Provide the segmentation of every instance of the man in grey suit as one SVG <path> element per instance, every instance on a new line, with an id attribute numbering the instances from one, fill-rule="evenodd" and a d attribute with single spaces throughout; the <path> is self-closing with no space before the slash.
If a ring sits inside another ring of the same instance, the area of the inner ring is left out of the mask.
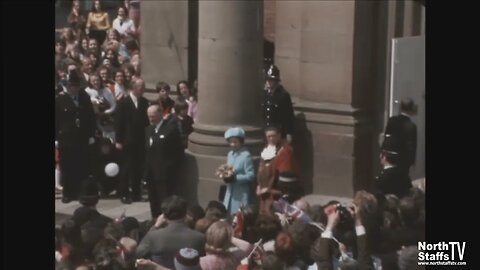
<path id="1" fill-rule="evenodd" d="M 201 256 L 205 256 L 205 236 L 201 233 L 191 229 L 187 225 L 184 220 L 187 212 L 187 202 L 179 196 L 174 195 L 165 199 L 162 204 L 162 211 L 167 223 L 166 227 L 149 231 L 140 243 L 137 249 L 137 258 L 147 258 L 167 268 L 174 269 L 174 261 L 175 255 L 180 249 L 188 247 L 197 250 Z"/>

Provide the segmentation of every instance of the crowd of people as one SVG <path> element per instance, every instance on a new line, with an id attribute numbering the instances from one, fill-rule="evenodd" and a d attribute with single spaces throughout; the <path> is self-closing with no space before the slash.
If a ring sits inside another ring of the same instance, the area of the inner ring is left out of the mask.
<path id="1" fill-rule="evenodd" d="M 160 80 L 156 85 L 157 99 L 151 102 L 144 97 L 145 85 L 140 68 L 139 23 L 127 16 L 130 2 L 117 8 L 118 16 L 112 22 L 99 1 L 95 0 L 88 15 L 82 12 L 79 1 L 74 1 L 68 23 L 55 47 L 56 80 L 55 127 L 56 191 L 61 192 L 63 204 L 77 199 L 82 205 L 55 233 L 55 260 L 57 269 L 294 269 L 417 269 L 415 244 L 425 239 L 425 190 L 412 186 L 408 171 L 415 160 L 416 128 L 409 117 L 414 114 L 415 106 L 409 98 L 401 102 L 401 115 L 389 119 L 380 157 L 382 170 L 369 189 L 358 191 L 347 206 L 335 200 L 322 205 L 308 205 L 300 182 L 301 172 L 291 144 L 295 121 L 291 97 L 281 84 L 279 68 L 271 64 L 265 72 L 265 87 L 262 101 L 265 143 L 257 170 L 246 144 L 246 133 L 240 126 L 227 129 L 224 137 L 230 147 L 225 164 L 220 164 L 216 174 L 224 183 L 217 200 L 212 200 L 205 209 L 178 196 L 178 178 L 189 136 L 197 119 L 198 109 L 197 86 L 183 80 L 176 84 L 176 98 L 172 100 L 170 84 Z M 123 204 L 149 200 L 152 220 L 141 222 L 125 215 L 113 219 L 99 213 L 96 207 L 99 199 L 114 192 Z M 120 171 L 112 176 L 104 168 L 113 163 L 118 165 Z M 146 199 L 142 193 L 142 180 L 149 195 Z"/>
<path id="2" fill-rule="evenodd" d="M 138 1 L 125 1 L 125 6 L 119 6 L 117 10 L 118 16 L 112 21 L 102 7 L 101 1 L 96 0 L 88 13 L 83 12 L 79 1 L 72 1 L 72 9 L 67 19 L 67 24 L 55 45 L 56 145 L 55 188 L 57 193 L 63 193 L 62 202 L 67 203 L 78 198 L 79 183 L 92 174 L 100 184 L 102 194 L 106 196 L 116 190 L 116 196 L 124 203 L 143 200 L 141 192 L 141 179 L 145 178 L 143 167 L 149 162 L 155 163 L 164 158 L 155 153 L 166 151 L 155 146 L 167 145 L 168 150 L 174 148 L 173 152 L 180 152 L 186 147 L 188 135 L 193 131 L 193 124 L 197 117 L 197 107 L 196 88 L 192 88 L 186 80 L 177 83 L 177 100 L 170 99 L 170 85 L 165 82 L 159 82 L 156 87 L 158 94 L 158 100 L 151 102 L 144 98 L 145 82 L 141 77 L 139 14 L 130 10 L 138 10 Z M 159 125 L 153 133 L 160 132 L 167 143 L 150 134 L 151 139 L 156 143 L 149 145 L 150 152 L 145 150 L 146 127 L 154 123 Z M 120 173 L 114 177 L 105 176 L 105 164 L 113 162 L 119 165 Z M 171 136 L 163 133 L 173 130 L 164 128 L 174 125 L 179 126 L 179 133 Z M 150 175 L 155 178 L 166 178 L 156 167 Z M 174 138 L 172 146 L 169 137 L 180 135 L 180 141 Z M 176 170 L 169 167 L 167 171 L 171 174 Z M 150 111 L 147 115 L 147 109 L 152 105 Z"/>
<path id="3" fill-rule="evenodd" d="M 165 198 L 161 204 L 161 214 L 155 219 L 140 222 L 134 218 L 123 215 L 115 219 L 104 216 L 96 210 L 95 206 L 98 201 L 93 180 L 89 186 L 82 187 L 87 191 L 79 198 L 82 205 L 55 233 L 56 248 L 55 253 L 56 269 L 201 269 L 205 270 L 236 269 L 393 269 L 420 269 L 417 263 L 417 242 L 425 240 L 425 192 L 414 186 L 402 199 L 392 194 L 378 196 L 363 190 L 356 193 L 350 204 L 344 205 L 337 201 L 331 201 L 324 205 L 310 205 L 302 198 L 290 203 L 288 198 L 281 196 L 274 199 L 268 208 L 260 209 L 258 203 L 242 206 L 232 214 L 221 201 L 211 200 L 205 209 L 175 195 Z"/>

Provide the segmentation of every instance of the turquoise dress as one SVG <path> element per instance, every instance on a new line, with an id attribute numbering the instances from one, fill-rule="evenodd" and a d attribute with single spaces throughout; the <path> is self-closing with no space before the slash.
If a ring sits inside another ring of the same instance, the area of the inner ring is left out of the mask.
<path id="1" fill-rule="evenodd" d="M 243 147 L 236 151 L 231 150 L 228 154 L 227 159 L 227 164 L 233 167 L 236 173 L 234 182 L 226 184 L 227 186 L 225 196 L 223 202 L 229 213 L 232 214 L 236 213 L 239 208 L 243 205 L 247 205 L 251 202 L 252 194 L 251 184 L 255 176 L 254 167 L 252 157 L 247 149 Z"/>

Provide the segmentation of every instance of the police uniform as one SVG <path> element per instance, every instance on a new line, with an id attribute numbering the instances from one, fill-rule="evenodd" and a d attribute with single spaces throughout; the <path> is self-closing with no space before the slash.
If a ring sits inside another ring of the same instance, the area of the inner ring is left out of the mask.
<path id="1" fill-rule="evenodd" d="M 417 128 L 414 122 L 410 118 L 407 114 L 400 113 L 402 114 L 389 118 L 385 131 L 385 139 L 389 137 L 394 138 L 396 144 L 394 147 L 398 150 L 399 160 L 398 166 L 402 167 L 408 173 L 411 166 L 415 163 L 417 140 Z M 382 144 L 382 149 L 384 146 Z"/>
<path id="2" fill-rule="evenodd" d="M 383 155 L 386 155 L 389 160 L 389 164 L 385 165 L 378 176 L 374 179 L 373 194 L 380 195 L 393 194 L 400 198 L 406 196 L 412 186 L 411 180 L 408 174 L 408 171 L 405 171 L 403 167 L 397 165 L 400 160 L 400 156 L 398 151 L 399 147 L 398 140 L 393 137 L 386 137 L 386 138 L 383 144 L 382 151 Z"/>
<path id="3" fill-rule="evenodd" d="M 66 92 L 62 92 L 56 97 L 55 104 L 55 139 L 58 143 L 58 147 L 60 158 L 59 163 L 62 174 L 63 190 L 63 201 L 66 203 L 73 199 L 78 198 L 81 182 L 90 174 L 91 166 L 89 157 L 90 151 L 89 143 L 92 143 L 95 131 L 95 117 L 92 104 L 88 95 L 83 89 L 80 89 L 77 96 L 73 96 Z M 68 77 L 68 85 L 80 85 L 80 79 L 76 71 L 71 71 Z"/>
<path id="4" fill-rule="evenodd" d="M 294 112 L 290 95 L 289 94 L 282 85 L 278 84 L 275 89 L 265 89 L 264 91 L 262 107 L 265 127 L 269 127 L 272 126 L 277 128 L 281 131 L 283 139 L 288 134 L 293 135 L 294 129 Z M 271 65 L 267 73 L 267 79 L 272 79 L 280 81 L 280 73 L 277 67 L 273 65 Z"/>

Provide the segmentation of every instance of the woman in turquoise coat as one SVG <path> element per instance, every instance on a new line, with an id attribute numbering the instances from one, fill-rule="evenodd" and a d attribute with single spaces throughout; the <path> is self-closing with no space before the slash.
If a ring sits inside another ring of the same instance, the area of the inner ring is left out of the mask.
<path id="1" fill-rule="evenodd" d="M 243 129 L 236 127 L 227 130 L 224 137 L 228 142 L 231 148 L 227 156 L 227 164 L 233 167 L 234 171 L 234 174 L 231 182 L 226 183 L 226 190 L 224 200 L 223 202 L 229 213 L 232 214 L 236 213 L 239 208 L 243 205 L 248 205 L 251 201 L 253 195 L 252 194 L 251 184 L 255 177 L 254 167 L 252 157 L 249 151 L 244 147 L 245 133 Z"/>

